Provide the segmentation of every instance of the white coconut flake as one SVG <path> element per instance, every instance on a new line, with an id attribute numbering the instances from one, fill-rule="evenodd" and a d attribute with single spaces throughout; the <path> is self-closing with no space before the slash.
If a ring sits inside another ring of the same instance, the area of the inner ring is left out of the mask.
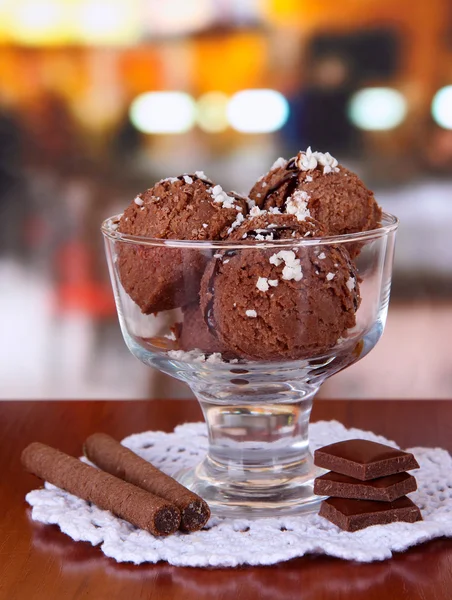
<path id="1" fill-rule="evenodd" d="M 228 230 L 228 234 L 232 233 L 232 231 L 238 227 L 244 221 L 244 217 L 242 213 L 240 212 L 239 212 L 235 220 L 231 225 L 231 226 Z"/>
<path id="2" fill-rule="evenodd" d="M 194 183 L 193 182 L 193 178 L 188 175 L 184 175 L 183 178 L 185 182 L 185 183 L 190 184 Z"/>
<path id="3" fill-rule="evenodd" d="M 312 182 L 313 180 L 312 176 L 308 175 L 305 177 L 305 181 L 308 182 Z"/>
<path id="4" fill-rule="evenodd" d="M 208 228 L 208 224 L 207 223 L 203 223 L 202 226 L 205 230 L 206 229 Z"/>
<path id="5" fill-rule="evenodd" d="M 313 170 L 319 165 L 323 167 L 323 174 L 326 174 L 334 172 L 339 172 L 338 163 L 337 159 L 332 156 L 329 152 L 324 153 L 320 152 L 313 152 L 310 146 L 305 152 L 301 151 L 298 154 L 295 160 L 296 167 L 303 171 Z M 312 177 L 306 177 L 306 181 L 312 181 Z"/>
<path id="6" fill-rule="evenodd" d="M 283 269 L 282 274 L 282 278 L 285 280 L 293 280 L 298 282 L 299 281 L 303 278 L 303 274 L 300 265 L 296 265 L 292 266 L 285 266 Z"/>
<path id="7" fill-rule="evenodd" d="M 356 282 L 354 277 L 350 277 L 347 281 L 346 284 L 347 288 L 351 291 L 355 288 Z"/>
<path id="8" fill-rule="evenodd" d="M 176 337 L 175 333 L 171 331 L 169 334 L 165 334 L 164 337 L 172 341 L 176 341 Z"/>
<path id="9" fill-rule="evenodd" d="M 307 147 L 309 148 L 304 152 L 300 151 L 297 156 L 295 160 L 296 165 L 299 170 L 306 171 L 314 169 L 318 166 L 316 153 L 312 153 L 311 147 Z"/>
<path id="10" fill-rule="evenodd" d="M 277 207 L 270 207 L 269 210 L 270 213 L 273 214 L 282 214 L 280 209 Z"/>
<path id="11" fill-rule="evenodd" d="M 255 207 L 255 201 L 249 198 L 246 198 L 246 202 L 250 211 Z"/>
<path id="12" fill-rule="evenodd" d="M 269 283 L 267 278 L 263 277 L 259 277 L 257 283 L 256 282 L 256 286 L 260 291 L 264 292 L 267 292 L 269 289 Z"/>
<path id="13" fill-rule="evenodd" d="M 316 155 L 318 163 L 323 167 L 323 173 L 326 174 L 334 172 L 339 172 L 338 163 L 337 159 L 332 156 L 329 152 L 323 153 L 317 152 Z"/>
<path id="14" fill-rule="evenodd" d="M 134 201 L 137 206 L 141 206 L 145 203 L 144 202 L 140 196 L 137 196 L 134 200 Z"/>
<path id="15" fill-rule="evenodd" d="M 277 279 L 272 280 L 268 279 L 268 284 L 273 287 L 277 287 L 279 282 L 278 281 Z"/>
<path id="16" fill-rule="evenodd" d="M 295 215 L 298 221 L 305 221 L 307 217 L 310 217 L 310 212 L 307 206 L 308 201 L 310 197 L 305 191 L 297 190 L 293 195 L 289 197 L 285 204 L 287 213 Z"/>
<path id="17" fill-rule="evenodd" d="M 266 183 L 268 182 L 263 181 L 262 184 L 262 188 L 266 188 L 268 184 Z"/>
<path id="18" fill-rule="evenodd" d="M 222 358 L 221 353 L 215 352 L 217 353 L 213 353 L 205 359 L 205 362 L 210 363 L 218 364 L 224 362 Z"/>
<path id="19" fill-rule="evenodd" d="M 207 177 L 203 171 L 195 171 L 195 176 L 208 182 L 211 182 L 211 180 Z"/>
<path id="20" fill-rule="evenodd" d="M 258 206 L 255 206 L 251 208 L 250 213 L 249 213 L 251 217 L 257 217 L 261 215 L 266 213 L 267 211 L 264 210 L 264 211 L 259 208 Z"/>
<path id="21" fill-rule="evenodd" d="M 270 257 L 269 262 L 276 266 L 280 266 L 284 262 L 285 265 L 282 272 L 282 278 L 286 280 L 290 280 L 299 281 L 303 278 L 303 274 L 301 268 L 300 260 L 296 256 L 295 252 L 291 251 L 281 251 L 274 254 Z"/>
<path id="22" fill-rule="evenodd" d="M 212 196 L 215 203 L 221 204 L 223 208 L 232 208 L 236 207 L 235 202 L 235 198 L 228 196 L 224 191 L 220 185 L 216 185 L 211 188 L 210 192 Z"/>
<path id="23" fill-rule="evenodd" d="M 250 317 L 251 318 L 256 318 L 257 316 L 257 312 L 254 310 L 246 310 L 246 316 Z"/>
<path id="24" fill-rule="evenodd" d="M 326 256 L 324 252 L 323 252 L 319 254 L 318 257 L 321 260 L 326 259 Z"/>
<path id="25" fill-rule="evenodd" d="M 279 157 L 273 164 L 270 169 L 270 171 L 275 170 L 279 168 L 285 167 L 287 164 L 287 159 L 286 161 L 283 157 Z"/>
<path id="26" fill-rule="evenodd" d="M 327 280 L 330 281 L 335 278 L 335 274 L 330 272 L 330 273 L 327 274 L 326 277 Z"/>
<path id="27" fill-rule="evenodd" d="M 257 193 L 256 196 L 257 198 L 261 198 L 262 194 L 261 193 Z"/>
<path id="28" fill-rule="evenodd" d="M 224 362 L 220 353 L 215 353 L 208 355 L 199 349 L 195 349 L 190 351 L 176 350 L 170 350 L 168 353 L 168 357 L 172 359 L 187 362 L 195 362 L 222 363 Z"/>
<path id="29" fill-rule="evenodd" d="M 116 231 L 117 230 L 119 225 L 116 223 L 114 223 L 110 225 L 110 229 L 114 231 Z"/>

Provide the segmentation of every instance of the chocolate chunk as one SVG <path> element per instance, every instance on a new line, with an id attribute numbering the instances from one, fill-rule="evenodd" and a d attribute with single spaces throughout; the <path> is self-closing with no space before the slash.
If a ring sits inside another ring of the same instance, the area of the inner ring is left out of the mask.
<path id="1" fill-rule="evenodd" d="M 388 446 L 367 440 L 353 439 L 332 444 L 315 451 L 314 456 L 314 465 L 364 481 L 418 468 L 420 468 L 413 454 Z"/>
<path id="2" fill-rule="evenodd" d="M 330 521 L 345 531 L 353 532 L 374 525 L 381 525 L 399 521 L 412 523 L 423 520 L 419 509 L 408 497 L 404 496 L 390 503 L 338 498 L 329 498 L 322 502 L 319 515 Z"/>
<path id="3" fill-rule="evenodd" d="M 330 472 L 315 479 L 314 484 L 314 493 L 320 495 L 352 499 L 391 502 L 417 489 L 416 479 L 411 475 L 404 472 L 364 482 L 338 473 Z"/>

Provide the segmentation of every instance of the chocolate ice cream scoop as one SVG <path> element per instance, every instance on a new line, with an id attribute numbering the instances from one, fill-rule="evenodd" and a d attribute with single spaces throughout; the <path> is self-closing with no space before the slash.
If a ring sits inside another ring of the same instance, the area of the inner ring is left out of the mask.
<path id="1" fill-rule="evenodd" d="M 255 183 L 250 192 L 250 197 L 261 208 L 277 207 L 283 212 L 290 212 L 294 210 L 293 204 L 302 201 L 306 203 L 307 215 L 319 221 L 324 227 L 327 235 L 338 235 L 365 231 L 377 228 L 381 218 L 381 210 L 376 201 L 372 192 L 366 188 L 358 176 L 341 165 L 329 153 L 313 152 L 308 148 L 307 152 L 302 152 L 288 161 L 279 158 L 269 172 Z"/>
<path id="2" fill-rule="evenodd" d="M 306 221 L 299 222 L 294 215 L 272 215 L 266 214 L 265 218 L 249 219 L 233 234 L 234 238 L 243 238 L 243 232 L 262 242 L 261 247 L 232 249 L 217 253 L 207 268 L 201 282 L 200 299 L 204 318 L 212 334 L 216 336 L 222 346 L 237 356 L 254 360 L 292 360 L 320 356 L 336 344 L 338 338 L 346 336 L 346 330 L 355 325 L 355 314 L 360 302 L 357 274 L 347 252 L 340 247 L 322 246 L 296 246 L 296 240 L 304 237 L 316 226 Z M 265 248 L 265 241 L 294 238 L 294 246 L 290 248 Z"/>
<path id="3" fill-rule="evenodd" d="M 178 328 L 177 340 L 180 349 L 186 351 L 198 349 L 206 353 L 222 352 L 222 348 L 217 338 L 213 336 L 204 320 L 203 315 L 198 302 L 195 302 L 182 308 L 183 317 L 183 321 Z"/>
<path id="4" fill-rule="evenodd" d="M 246 200 L 236 194 L 226 194 L 221 187 L 206 179 L 203 173 L 198 172 L 193 175 L 184 175 L 163 180 L 135 198 L 124 212 L 119 223 L 118 231 L 124 234 L 154 238 L 186 240 L 220 240 L 241 223 L 247 210 Z M 197 298 L 201 276 L 211 254 L 198 249 L 192 250 L 139 245 L 125 242 L 119 246 L 118 267 L 122 284 L 125 290 L 145 314 L 176 308 L 192 302 Z"/>

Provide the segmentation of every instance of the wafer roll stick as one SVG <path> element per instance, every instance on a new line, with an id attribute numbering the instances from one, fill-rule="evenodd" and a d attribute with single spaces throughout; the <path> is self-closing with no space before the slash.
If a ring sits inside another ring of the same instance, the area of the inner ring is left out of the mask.
<path id="1" fill-rule="evenodd" d="M 87 458 L 103 470 L 144 489 L 172 503 L 178 507 L 181 513 L 181 529 L 188 531 L 197 531 L 205 525 L 210 516 L 210 510 L 206 502 L 196 494 L 192 492 L 139 456 L 106 434 L 100 433 L 95 433 L 88 438 L 84 445 L 84 452 Z"/>
<path id="2" fill-rule="evenodd" d="M 177 507 L 165 500 L 120 479 L 86 464 L 49 446 L 35 442 L 25 448 L 21 457 L 22 464 L 26 470 L 51 483 L 85 500 L 93 503 L 102 509 L 108 510 L 139 528 L 144 529 L 157 536 L 167 535 L 173 533 L 180 527 L 180 512 Z"/>

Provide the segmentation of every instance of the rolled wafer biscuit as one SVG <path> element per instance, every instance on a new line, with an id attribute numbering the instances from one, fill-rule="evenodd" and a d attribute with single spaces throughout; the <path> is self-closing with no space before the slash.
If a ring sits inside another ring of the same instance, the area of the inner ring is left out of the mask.
<path id="1" fill-rule="evenodd" d="M 103 470 L 161 497 L 177 506 L 181 513 L 181 528 L 185 531 L 197 531 L 205 525 L 210 516 L 210 510 L 206 502 L 197 495 L 189 490 L 145 460 L 106 434 L 96 433 L 88 437 L 84 445 L 84 452 L 87 458 Z"/>
<path id="2" fill-rule="evenodd" d="M 102 509 L 108 510 L 139 528 L 144 529 L 157 536 L 169 535 L 177 530 L 180 524 L 180 512 L 177 507 L 167 501 L 144 490 L 84 463 L 75 458 L 46 445 L 35 442 L 25 448 L 21 457 L 22 464 L 26 470 L 51 483 L 85 500 L 93 503 Z"/>

